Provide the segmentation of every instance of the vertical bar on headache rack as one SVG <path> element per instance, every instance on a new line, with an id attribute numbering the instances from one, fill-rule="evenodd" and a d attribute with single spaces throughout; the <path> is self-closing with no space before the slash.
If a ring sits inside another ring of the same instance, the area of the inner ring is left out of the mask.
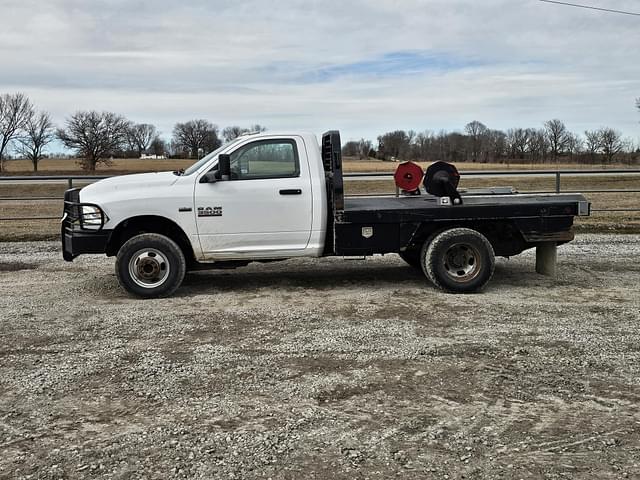
<path id="1" fill-rule="evenodd" d="M 73 180 L 70 176 L 68 179 L 68 187 L 69 189 L 73 188 Z"/>
<path id="2" fill-rule="evenodd" d="M 556 193 L 560 193 L 561 189 L 561 175 L 560 171 L 557 171 L 555 175 L 556 177 Z"/>

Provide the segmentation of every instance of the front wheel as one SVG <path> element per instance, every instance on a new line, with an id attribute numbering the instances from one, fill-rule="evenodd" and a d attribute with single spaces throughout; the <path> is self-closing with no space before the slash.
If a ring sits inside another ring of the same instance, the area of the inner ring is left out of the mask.
<path id="1" fill-rule="evenodd" d="M 435 236 L 431 242 L 425 243 L 421 253 L 421 262 L 424 273 L 434 284 L 444 290 L 459 293 L 470 293 L 478 291 L 485 287 L 493 275 L 495 264 L 494 250 L 489 241 L 480 233 L 474 230 L 466 228 L 453 228 L 442 232 Z"/>
<path id="2" fill-rule="evenodd" d="M 172 295 L 183 281 L 186 270 L 186 263 L 184 255 L 179 246 L 171 239 L 163 235 L 152 233 L 145 233 L 134 236 L 122 245 L 117 254 L 115 269 L 120 284 L 126 291 L 140 297 L 147 298 L 163 297 Z"/>

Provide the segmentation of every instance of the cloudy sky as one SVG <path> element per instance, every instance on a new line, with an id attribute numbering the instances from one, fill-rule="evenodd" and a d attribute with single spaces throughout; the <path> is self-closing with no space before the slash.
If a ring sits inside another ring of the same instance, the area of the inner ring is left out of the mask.
<path id="1" fill-rule="evenodd" d="M 23 91 L 59 122 L 78 109 L 114 110 L 137 122 L 154 123 L 168 137 L 175 122 L 204 117 L 221 126 L 260 123 L 272 129 L 304 129 L 318 133 L 338 127 L 346 138 L 372 138 L 389 129 L 460 129 L 474 118 L 493 128 L 541 126 L 546 119 L 560 118 L 576 133 L 605 125 L 615 127 L 638 142 L 640 138 L 640 114 L 635 107 L 635 98 L 640 97 L 640 18 L 554 5 L 532 0 L 350 0 L 282 0 L 276 1 L 176 0 L 0 0 L 0 92 Z M 640 11 L 639 0 L 583 0 L 601 7 Z"/>

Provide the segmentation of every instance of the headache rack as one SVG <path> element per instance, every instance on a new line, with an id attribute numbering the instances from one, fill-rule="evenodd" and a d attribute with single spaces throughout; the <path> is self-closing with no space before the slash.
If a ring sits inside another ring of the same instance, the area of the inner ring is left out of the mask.
<path id="1" fill-rule="evenodd" d="M 345 207 L 342 167 L 341 138 L 338 131 L 333 130 L 324 133 L 322 137 L 321 150 L 322 159 L 324 168 L 327 193 L 327 203 L 328 213 L 324 255 L 334 254 L 336 250 L 335 224 L 342 221 Z"/>

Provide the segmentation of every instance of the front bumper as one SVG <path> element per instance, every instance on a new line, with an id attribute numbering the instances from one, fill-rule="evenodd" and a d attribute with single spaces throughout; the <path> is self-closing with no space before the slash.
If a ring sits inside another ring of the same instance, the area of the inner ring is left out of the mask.
<path id="1" fill-rule="evenodd" d="M 107 245 L 111 236 L 112 230 L 88 231 L 84 231 L 74 227 L 65 226 L 63 221 L 62 233 L 62 248 L 64 260 L 71 261 L 80 254 L 90 254 L 105 253 Z"/>
<path id="2" fill-rule="evenodd" d="M 63 218 L 61 222 L 61 238 L 63 258 L 67 261 L 71 261 L 80 254 L 90 254 L 105 253 L 107 245 L 112 234 L 112 230 L 103 229 L 101 224 L 100 228 L 87 228 L 82 225 L 81 217 L 82 205 L 79 201 L 79 189 L 70 189 L 65 192 Z"/>

